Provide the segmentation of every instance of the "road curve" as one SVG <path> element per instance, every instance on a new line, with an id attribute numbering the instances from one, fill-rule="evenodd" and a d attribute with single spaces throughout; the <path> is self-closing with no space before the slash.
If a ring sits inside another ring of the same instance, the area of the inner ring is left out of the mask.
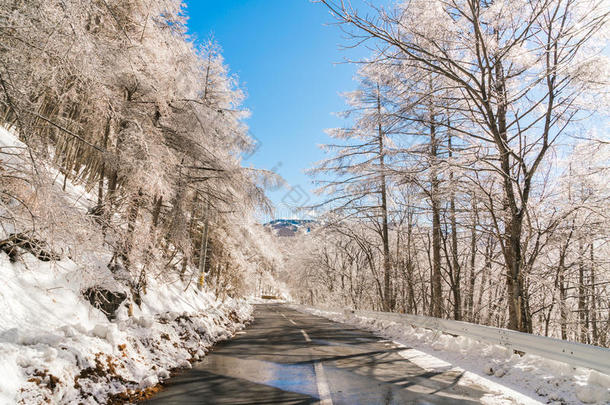
<path id="1" fill-rule="evenodd" d="M 400 356 L 398 352 L 404 349 L 371 333 L 315 316 L 298 312 L 280 304 L 256 305 L 254 322 L 230 341 L 220 344 L 191 370 L 169 380 L 166 389 L 146 404 L 336 404 L 476 404 L 486 392 L 482 387 L 458 384 L 462 375 L 456 371 L 428 372 Z"/>

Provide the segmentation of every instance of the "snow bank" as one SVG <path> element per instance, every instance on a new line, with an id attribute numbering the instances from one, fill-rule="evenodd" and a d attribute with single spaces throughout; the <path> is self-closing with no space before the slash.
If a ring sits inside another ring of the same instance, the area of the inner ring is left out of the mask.
<path id="1" fill-rule="evenodd" d="M 105 403 L 113 399 L 130 399 L 126 392 L 135 392 L 152 387 L 170 376 L 170 371 L 177 368 L 190 367 L 190 362 L 200 359 L 215 342 L 231 337 L 251 315 L 252 307 L 245 302 L 228 299 L 222 304 L 211 293 L 200 292 L 192 286 L 185 291 L 181 282 L 170 284 L 150 280 L 141 307 L 135 306 L 133 316 L 129 317 L 125 306 L 119 309 L 117 319 L 110 322 L 102 312 L 91 305 L 80 293 L 92 283 L 103 284 L 112 282 L 111 273 L 99 267 L 89 272 L 68 260 L 57 262 L 41 262 L 28 254 L 23 255 L 23 262 L 11 263 L 6 253 L 0 253 L 0 275 L 4 281 L 0 285 L 0 362 L 0 404 L 75 403 Z"/>
<path id="2" fill-rule="evenodd" d="M 484 343 L 461 336 L 455 337 L 427 329 L 413 327 L 409 325 L 357 316 L 351 313 L 334 312 L 293 305 L 294 309 L 366 329 L 406 346 L 402 355 L 423 368 L 433 370 L 452 368 L 465 371 L 462 383 L 472 382 L 486 387 L 490 393 L 482 399 L 484 403 L 493 404 L 513 403 L 586 404 L 610 404 L 610 376 L 582 368 L 575 368 L 567 364 L 528 354 L 521 356 L 503 347 Z"/>

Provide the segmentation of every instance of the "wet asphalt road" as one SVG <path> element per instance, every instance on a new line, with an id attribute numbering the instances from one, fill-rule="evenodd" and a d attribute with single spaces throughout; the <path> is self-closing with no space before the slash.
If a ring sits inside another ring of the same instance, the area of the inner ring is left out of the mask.
<path id="1" fill-rule="evenodd" d="M 485 393 L 481 387 L 460 385 L 461 374 L 455 371 L 429 372 L 401 357 L 398 352 L 405 349 L 370 333 L 311 315 L 298 312 L 280 304 L 256 305 L 254 323 L 230 341 L 220 344 L 191 370 L 169 380 L 167 388 L 147 404 L 336 404 L 475 404 Z"/>

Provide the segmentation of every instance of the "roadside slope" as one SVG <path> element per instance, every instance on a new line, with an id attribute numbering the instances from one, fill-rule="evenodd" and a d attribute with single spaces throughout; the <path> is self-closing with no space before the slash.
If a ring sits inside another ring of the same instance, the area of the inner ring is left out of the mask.
<path id="1" fill-rule="evenodd" d="M 244 302 L 230 299 L 220 303 L 211 293 L 197 291 L 193 286 L 187 288 L 179 281 L 166 284 L 152 281 L 140 307 L 134 306 L 133 316 L 128 316 L 125 305 L 117 311 L 117 318 L 110 322 L 99 309 L 90 305 L 81 292 L 87 284 L 81 270 L 69 261 L 43 263 L 28 254 L 22 263 L 11 263 L 5 253 L 0 253 L 0 273 L 6 282 L 0 284 L 0 304 L 4 309 L 0 314 L 0 393 L 0 404 L 21 403 L 26 404 L 49 403 L 105 403 L 129 398 L 128 393 L 150 388 L 169 376 L 172 369 L 190 367 L 190 362 L 201 359 L 214 343 L 231 337 L 249 319 L 252 307 Z"/>

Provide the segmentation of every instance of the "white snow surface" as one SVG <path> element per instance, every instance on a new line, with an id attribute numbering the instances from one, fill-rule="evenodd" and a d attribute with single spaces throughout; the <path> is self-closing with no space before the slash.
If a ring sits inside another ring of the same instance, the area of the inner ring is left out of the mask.
<path id="1" fill-rule="evenodd" d="M 220 340 L 230 338 L 251 317 L 252 307 L 245 302 L 230 299 L 220 302 L 211 293 L 199 291 L 191 285 L 186 291 L 182 282 L 166 283 L 150 280 L 141 308 L 134 305 L 133 317 L 127 316 L 127 308 L 121 306 L 117 319 L 110 321 L 84 298 L 81 292 L 92 283 L 90 274 L 69 260 L 57 262 L 41 262 L 28 253 L 23 255 L 23 262 L 11 263 L 6 253 L 0 253 L 0 274 L 3 280 L 0 284 L 0 359 L 0 404 L 77 403 L 92 404 L 106 402 L 111 395 L 150 387 L 169 377 L 171 369 L 190 367 L 190 362 L 201 359 L 212 344 Z"/>
<path id="2" fill-rule="evenodd" d="M 450 369 L 464 371 L 460 384 L 476 384 L 485 388 L 489 393 L 481 399 L 484 404 L 551 404 L 555 405 L 578 404 L 610 404 L 610 376 L 598 372 L 527 354 L 523 356 L 516 354 L 504 347 L 489 344 L 461 336 L 456 337 L 423 328 L 418 328 L 405 324 L 358 316 L 350 312 L 336 312 L 295 305 L 290 305 L 295 309 L 368 330 L 386 338 L 391 339 L 406 348 L 400 354 L 417 365 L 429 371 L 446 371 Z"/>

